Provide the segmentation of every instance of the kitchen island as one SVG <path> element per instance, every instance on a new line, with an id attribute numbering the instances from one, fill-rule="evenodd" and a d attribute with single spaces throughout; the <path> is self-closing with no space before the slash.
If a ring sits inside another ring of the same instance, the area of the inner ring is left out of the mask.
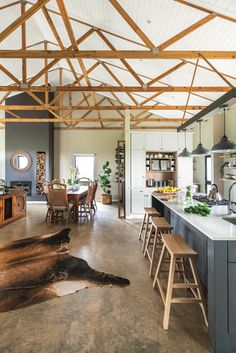
<path id="1" fill-rule="evenodd" d="M 185 213 L 183 204 L 179 204 L 176 199 L 164 200 L 160 194 L 152 193 L 152 206 L 156 208 L 167 220 L 174 228 L 174 232 L 180 234 L 185 240 L 198 254 L 196 264 L 201 281 L 207 297 L 209 332 L 209 341 L 214 353 L 236 353 L 236 226 L 222 219 L 227 213 L 227 206 L 213 206 L 211 214 L 207 217 L 203 217 L 198 215 Z"/>

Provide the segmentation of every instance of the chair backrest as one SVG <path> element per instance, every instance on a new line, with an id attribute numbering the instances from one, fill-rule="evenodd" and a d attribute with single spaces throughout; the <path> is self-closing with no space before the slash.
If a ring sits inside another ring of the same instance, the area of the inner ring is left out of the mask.
<path id="1" fill-rule="evenodd" d="M 79 177 L 79 184 L 82 186 L 88 186 L 90 184 L 91 180 L 89 178 L 85 177 L 81 177 L 80 179 Z"/>
<path id="2" fill-rule="evenodd" d="M 88 186 L 88 190 L 86 199 L 87 203 L 88 201 L 90 202 L 94 200 L 95 198 L 95 196 L 97 188 L 97 181 L 92 181 L 94 182 L 90 182 L 90 184 Z"/>
<path id="3" fill-rule="evenodd" d="M 96 179 L 93 183 L 93 200 L 95 200 L 96 193 L 98 185 L 98 181 Z"/>
<path id="4" fill-rule="evenodd" d="M 59 189 L 49 188 L 48 191 L 48 202 L 49 206 L 63 206 L 68 207 L 69 202 L 68 204 L 67 192 L 66 188 L 64 189 Z"/>
<path id="5" fill-rule="evenodd" d="M 67 190 L 67 186 L 66 184 L 56 180 L 54 180 L 48 184 L 48 188 L 51 189 L 49 188 L 54 189 L 63 189 Z"/>

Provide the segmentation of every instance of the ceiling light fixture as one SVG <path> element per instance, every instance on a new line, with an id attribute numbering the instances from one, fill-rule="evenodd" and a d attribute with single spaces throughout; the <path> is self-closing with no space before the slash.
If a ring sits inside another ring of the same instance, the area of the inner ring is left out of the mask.
<path id="1" fill-rule="evenodd" d="M 192 151 L 191 155 L 194 156 L 198 156 L 205 155 L 209 153 L 209 150 L 203 147 L 202 143 L 201 142 L 201 124 L 202 120 L 200 120 L 198 121 L 199 125 L 199 143 L 196 148 Z"/>
<path id="2" fill-rule="evenodd" d="M 232 143 L 229 138 L 225 135 L 225 113 L 227 106 L 228 105 L 224 105 L 220 108 L 223 108 L 224 113 L 223 118 L 224 116 L 224 134 L 218 143 L 217 143 L 212 147 L 211 151 L 214 152 L 219 152 L 227 150 L 231 150 L 236 149 L 236 145 L 233 141 Z"/>
<path id="3" fill-rule="evenodd" d="M 191 153 L 187 150 L 186 145 L 186 129 L 184 130 L 185 136 L 185 146 L 182 152 L 178 154 L 178 157 L 191 157 Z"/>

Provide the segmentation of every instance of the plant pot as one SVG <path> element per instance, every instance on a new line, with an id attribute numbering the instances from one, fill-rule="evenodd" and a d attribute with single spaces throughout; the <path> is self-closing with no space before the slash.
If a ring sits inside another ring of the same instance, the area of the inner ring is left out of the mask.
<path id="1" fill-rule="evenodd" d="M 104 204 L 111 204 L 112 202 L 112 196 L 109 194 L 102 194 L 101 197 L 101 203 Z"/>

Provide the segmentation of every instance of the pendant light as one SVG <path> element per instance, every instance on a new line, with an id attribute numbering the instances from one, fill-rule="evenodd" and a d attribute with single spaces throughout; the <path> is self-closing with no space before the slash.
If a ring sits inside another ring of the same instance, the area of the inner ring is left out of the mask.
<path id="1" fill-rule="evenodd" d="M 218 143 L 213 146 L 211 150 L 213 152 L 220 152 L 222 151 L 236 149 L 236 144 L 230 141 L 230 140 L 225 134 L 225 111 L 227 107 L 227 105 L 223 105 L 225 106 L 222 106 L 224 113 L 224 134 L 223 136 Z"/>
<path id="2" fill-rule="evenodd" d="M 196 148 L 192 151 L 191 155 L 194 156 L 198 156 L 205 155 L 209 153 L 209 152 L 210 151 L 203 147 L 203 146 L 201 142 L 201 124 L 202 120 L 197 121 L 199 122 L 199 143 Z"/>
<path id="3" fill-rule="evenodd" d="M 178 157 L 191 157 L 191 153 L 187 150 L 186 145 L 186 129 L 184 130 L 185 134 L 185 146 L 182 152 L 178 154 Z"/>

